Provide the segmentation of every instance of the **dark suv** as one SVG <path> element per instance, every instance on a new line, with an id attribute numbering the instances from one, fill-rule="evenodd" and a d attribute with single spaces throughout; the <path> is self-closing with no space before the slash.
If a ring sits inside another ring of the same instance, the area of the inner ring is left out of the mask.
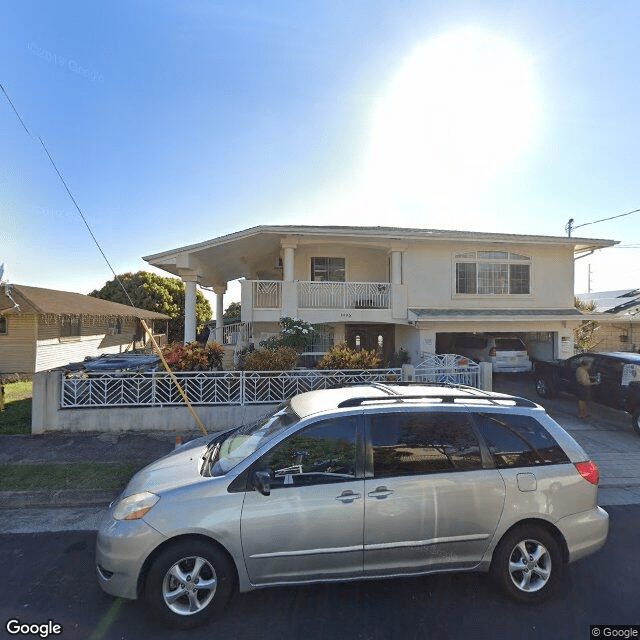
<path id="1" fill-rule="evenodd" d="M 538 395 L 544 398 L 553 397 L 559 392 L 565 392 L 577 395 L 578 389 L 576 370 L 584 362 L 591 363 L 590 376 L 595 384 L 591 387 L 592 401 L 631 413 L 634 430 L 640 435 L 640 354 L 621 352 L 604 352 L 602 353 L 583 353 L 562 361 L 548 362 L 536 362 L 535 367 L 535 384 Z"/>

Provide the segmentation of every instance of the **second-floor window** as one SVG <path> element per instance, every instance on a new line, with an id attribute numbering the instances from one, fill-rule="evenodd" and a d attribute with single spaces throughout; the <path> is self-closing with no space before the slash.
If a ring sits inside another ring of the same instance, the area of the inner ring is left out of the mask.
<path id="1" fill-rule="evenodd" d="M 493 295 L 524 294 L 530 294 L 530 280 L 531 258 L 520 254 L 501 251 L 476 251 L 455 254 L 456 282 L 456 294 Z"/>
<path id="2" fill-rule="evenodd" d="M 311 257 L 311 281 L 322 281 L 345 282 L 345 258 L 327 257 Z"/>

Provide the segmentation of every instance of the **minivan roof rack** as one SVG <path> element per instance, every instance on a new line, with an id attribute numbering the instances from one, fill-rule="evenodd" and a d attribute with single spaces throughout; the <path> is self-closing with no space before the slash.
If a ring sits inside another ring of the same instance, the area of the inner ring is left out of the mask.
<path id="1" fill-rule="evenodd" d="M 462 401 L 466 402 L 485 401 L 494 406 L 503 406 L 504 403 L 511 403 L 515 406 L 520 407 L 536 408 L 538 405 L 532 401 L 518 396 L 508 396 L 493 394 L 489 392 L 485 392 L 480 396 L 441 394 L 413 394 L 407 395 L 393 394 L 389 394 L 382 396 L 360 396 L 346 399 L 337 404 L 337 408 L 344 408 L 360 406 L 365 403 L 387 402 L 397 403 L 401 403 L 407 400 L 437 400 L 444 404 L 454 404 Z"/>

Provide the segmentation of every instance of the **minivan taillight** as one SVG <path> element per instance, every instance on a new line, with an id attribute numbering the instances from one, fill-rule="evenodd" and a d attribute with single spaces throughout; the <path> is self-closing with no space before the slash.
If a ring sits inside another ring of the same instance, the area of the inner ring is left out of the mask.
<path id="1" fill-rule="evenodd" d="M 597 485 L 599 481 L 599 471 L 597 466 L 595 462 L 591 461 L 575 463 L 576 468 L 581 475 L 589 482 L 595 485 Z"/>
<path id="2" fill-rule="evenodd" d="M 496 355 L 496 351 L 495 347 L 490 349 L 489 354 L 490 357 L 495 357 Z"/>

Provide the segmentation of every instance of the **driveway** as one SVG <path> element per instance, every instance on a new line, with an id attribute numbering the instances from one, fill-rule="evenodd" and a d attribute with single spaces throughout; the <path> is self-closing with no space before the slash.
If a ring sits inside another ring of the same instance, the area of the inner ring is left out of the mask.
<path id="1" fill-rule="evenodd" d="M 552 399 L 542 399 L 536 394 L 532 375 L 494 374 L 494 390 L 527 398 L 544 406 L 549 415 L 575 438 L 597 464 L 600 470 L 599 504 L 607 505 L 640 504 L 640 439 L 633 429 L 629 414 L 593 403 L 589 405 L 590 418 L 583 420 L 579 419 L 577 400 L 571 395 L 561 395 Z"/>

